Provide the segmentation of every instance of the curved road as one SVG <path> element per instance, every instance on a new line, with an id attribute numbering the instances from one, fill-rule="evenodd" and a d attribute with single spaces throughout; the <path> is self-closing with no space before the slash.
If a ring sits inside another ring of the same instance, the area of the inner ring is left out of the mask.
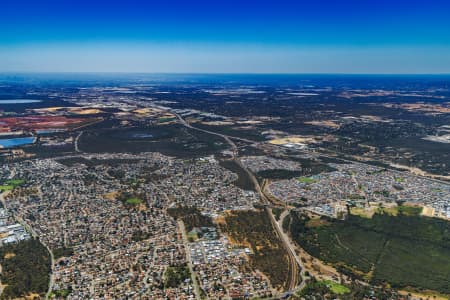
<path id="1" fill-rule="evenodd" d="M 79 146 L 79 140 L 82 135 L 84 132 L 85 131 L 80 131 L 78 135 L 76 137 L 74 143 L 75 152 L 79 153 L 83 151 L 80 151 Z"/>
<path id="2" fill-rule="evenodd" d="M 283 244 L 288 254 L 288 257 L 290 264 L 289 270 L 290 274 L 289 278 L 290 278 L 287 288 L 290 291 L 301 289 L 304 285 L 304 269 L 301 261 L 295 252 L 295 248 L 290 241 L 289 237 L 284 233 L 281 226 L 275 219 L 269 206 L 266 206 L 266 211 L 270 217 L 272 225 Z M 227 135 L 203 129 L 195 127 L 187 122 L 178 114 L 171 111 L 178 119 L 182 125 L 188 128 L 221 137 L 231 146 L 233 153 L 233 160 L 244 170 L 248 173 L 255 186 L 256 190 L 259 195 L 262 202 L 267 205 L 271 205 L 270 199 L 265 194 L 253 173 L 251 172 L 243 165 L 238 157 L 238 149 L 236 145 L 231 139 L 234 139 L 250 143 L 254 143 L 254 141 Z M 299 266 L 301 271 L 301 281 L 300 286 L 297 286 L 298 278 L 298 270 Z"/>

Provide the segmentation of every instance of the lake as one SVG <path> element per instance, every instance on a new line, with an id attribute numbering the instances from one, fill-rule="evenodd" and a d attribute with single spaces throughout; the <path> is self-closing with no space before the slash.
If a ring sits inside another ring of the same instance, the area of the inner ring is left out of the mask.
<path id="1" fill-rule="evenodd" d="M 0 100 L 0 105 L 3 104 L 20 104 L 33 103 L 37 103 L 42 102 L 42 100 L 26 99 L 8 99 L 4 100 Z"/>
<path id="2" fill-rule="evenodd" d="M 4 139 L 0 139 L 0 148 L 12 148 L 24 145 L 32 144 L 35 142 L 36 138 L 34 137 L 24 137 L 22 138 L 16 138 Z"/>

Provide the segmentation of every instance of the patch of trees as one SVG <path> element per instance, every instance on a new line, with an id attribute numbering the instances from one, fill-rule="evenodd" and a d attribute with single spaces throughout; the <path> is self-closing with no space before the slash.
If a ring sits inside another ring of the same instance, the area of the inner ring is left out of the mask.
<path id="1" fill-rule="evenodd" d="M 49 277 L 51 270 L 51 264 L 50 255 L 45 247 L 38 241 L 38 240 L 33 239 L 11 244 L 0 247 L 0 263 L 2 267 L 1 280 L 6 286 L 1 295 L 0 299 L 12 299 L 22 297 L 31 293 L 35 293 L 40 295 L 44 295 L 48 289 Z"/>
<path id="2" fill-rule="evenodd" d="M 308 300 L 324 300 L 339 299 L 344 300 L 367 299 L 398 299 L 398 294 L 395 290 L 390 289 L 375 287 L 369 285 L 365 285 L 353 282 L 346 287 L 350 289 L 350 293 L 340 294 L 335 294 L 332 289 L 328 285 L 322 281 L 318 281 L 314 278 L 312 278 L 303 289 L 291 298 L 291 300 L 303 299 Z"/>
<path id="3" fill-rule="evenodd" d="M 243 246 L 249 246 L 253 253 L 250 257 L 250 264 L 253 269 L 257 269 L 268 276 L 273 286 L 280 288 L 285 286 L 289 278 L 289 265 L 287 253 L 280 240 L 276 234 L 270 221 L 269 216 L 265 210 L 257 211 L 235 211 L 225 217 L 225 224 L 221 225 L 221 229 L 225 232 L 235 241 Z"/>
<path id="4" fill-rule="evenodd" d="M 282 208 L 272 208 L 272 213 L 273 213 L 276 220 L 279 221 L 282 213 L 284 209 Z"/>
<path id="5" fill-rule="evenodd" d="M 291 221 L 289 225 L 291 234 L 294 240 L 313 256 L 317 257 L 326 262 L 331 263 L 343 273 L 348 274 L 355 278 L 365 279 L 374 284 L 383 284 L 388 283 L 395 288 L 413 287 L 433 290 L 443 293 L 450 294 L 450 287 L 448 279 L 450 276 L 450 222 L 443 220 L 418 216 L 409 211 L 404 212 L 400 210 L 397 216 L 380 213 L 375 214 L 371 219 L 351 215 L 345 221 L 328 219 L 329 225 L 315 226 L 308 226 L 309 217 L 300 213 L 291 213 Z"/>
<path id="6" fill-rule="evenodd" d="M 256 189 L 254 183 L 249 175 L 246 170 L 243 169 L 236 161 L 232 160 L 222 160 L 218 163 L 221 164 L 219 165 L 238 175 L 238 179 L 234 182 L 232 183 L 236 186 L 244 190 L 249 190 L 256 191 Z"/>
<path id="7" fill-rule="evenodd" d="M 127 208 L 131 209 L 135 208 L 142 203 L 144 204 L 147 202 L 143 199 L 146 199 L 146 196 L 143 194 L 131 192 L 122 192 L 117 196 L 117 200 L 118 200 Z"/>
<path id="8" fill-rule="evenodd" d="M 174 266 L 168 267 L 165 273 L 164 277 L 164 287 L 167 288 L 175 288 L 177 287 L 187 279 L 190 279 L 191 277 L 190 271 L 187 265 L 184 265 L 180 266 Z"/>
<path id="9" fill-rule="evenodd" d="M 181 219 L 183 222 L 187 231 L 191 231 L 194 227 L 215 227 L 215 226 L 211 217 L 203 215 L 196 207 L 178 206 L 180 207 L 176 207 L 170 208 L 167 211 L 169 215 L 176 219 Z"/>
<path id="10" fill-rule="evenodd" d="M 73 255 L 74 253 L 73 248 L 71 247 L 60 247 L 62 248 L 53 249 L 52 251 L 55 259 L 57 259 L 63 257 L 68 257 Z"/>
<path id="11" fill-rule="evenodd" d="M 302 176 L 306 173 L 303 171 L 295 171 L 283 169 L 272 169 L 270 170 L 266 170 L 260 171 L 256 173 L 257 177 L 261 178 L 270 179 L 288 179 L 295 178 L 301 176 Z"/>
<path id="12" fill-rule="evenodd" d="M 132 237 L 132 241 L 137 242 L 149 239 L 152 236 L 151 233 L 145 232 L 141 230 L 140 230 L 133 232 Z"/>

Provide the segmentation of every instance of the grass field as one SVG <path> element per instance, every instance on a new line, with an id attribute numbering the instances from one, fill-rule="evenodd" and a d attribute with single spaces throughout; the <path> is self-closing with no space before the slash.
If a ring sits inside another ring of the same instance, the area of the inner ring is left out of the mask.
<path id="1" fill-rule="evenodd" d="M 0 192 L 10 191 L 14 189 L 14 186 L 10 185 L 0 185 Z"/>
<path id="2" fill-rule="evenodd" d="M 350 292 L 350 289 L 347 287 L 343 285 L 337 283 L 330 280 L 323 280 L 325 281 L 321 281 L 335 294 L 340 295 L 346 294 Z"/>
<path id="3" fill-rule="evenodd" d="M 14 180 L 9 180 L 5 181 L 1 186 L 0 184 L 0 192 L 10 191 L 15 189 L 15 188 L 24 184 L 25 184 L 26 181 L 21 179 L 12 179 Z"/>
<path id="4" fill-rule="evenodd" d="M 11 180 L 7 180 L 6 183 L 6 184 L 14 186 L 19 186 L 24 184 L 25 182 L 25 180 L 21 179 L 15 179 Z"/>
<path id="5" fill-rule="evenodd" d="M 134 205 L 138 205 L 144 202 L 140 199 L 135 197 L 131 198 L 130 198 L 126 200 L 126 204 L 136 206 Z"/>
<path id="6" fill-rule="evenodd" d="M 394 288 L 412 287 L 437 291 L 446 294 L 450 294 L 450 241 L 448 237 L 450 230 L 450 222 L 438 219 L 416 216 L 420 212 L 419 208 L 400 206 L 398 216 L 375 213 L 371 219 L 351 215 L 346 221 L 330 220 L 322 226 L 308 226 L 310 219 L 303 215 L 291 214 L 291 233 L 294 239 L 310 254 L 324 261 L 332 264 L 342 272 L 367 280 L 374 284 L 381 284 L 388 283 Z"/>
<path id="7" fill-rule="evenodd" d="M 316 181 L 312 178 L 308 177 L 299 177 L 298 180 L 300 183 L 313 183 Z"/>

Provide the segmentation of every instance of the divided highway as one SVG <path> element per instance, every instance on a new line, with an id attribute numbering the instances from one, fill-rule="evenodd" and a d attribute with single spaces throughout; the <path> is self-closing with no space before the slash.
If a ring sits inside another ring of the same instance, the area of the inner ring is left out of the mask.
<path id="1" fill-rule="evenodd" d="M 221 137 L 229 144 L 233 152 L 233 160 L 244 170 L 248 173 L 262 202 L 266 205 L 265 209 L 270 218 L 273 227 L 284 246 L 288 254 L 290 276 L 289 277 L 289 282 L 287 286 L 288 291 L 292 291 L 302 289 L 305 283 L 304 276 L 305 271 L 302 263 L 295 251 L 295 247 L 291 242 L 288 236 L 283 231 L 281 224 L 275 220 L 270 207 L 271 206 L 271 202 L 264 192 L 254 174 L 243 165 L 240 160 L 238 154 L 238 148 L 232 139 L 238 140 L 250 143 L 254 143 L 254 141 L 227 135 L 203 129 L 195 127 L 187 122 L 178 114 L 171 111 L 178 119 L 182 125 L 188 128 Z M 298 279 L 299 273 L 301 278 Z M 298 285 L 299 281 L 301 285 Z"/>

